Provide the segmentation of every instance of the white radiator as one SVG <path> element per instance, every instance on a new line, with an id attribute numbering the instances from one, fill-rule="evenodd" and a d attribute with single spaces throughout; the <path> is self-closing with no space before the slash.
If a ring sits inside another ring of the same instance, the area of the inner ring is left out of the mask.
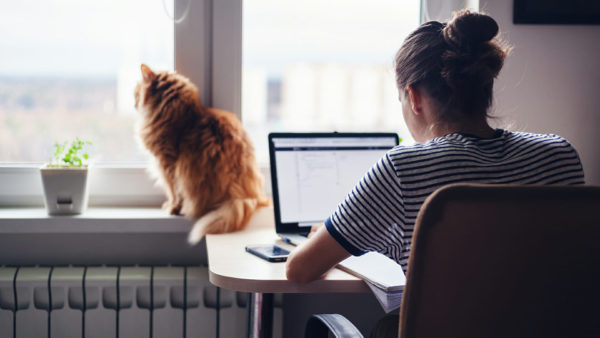
<path id="1" fill-rule="evenodd" d="M 156 266 L 20 267 L 0 266 L 0 338 L 25 338 L 52 337 L 59 338 L 84 337 L 88 338 L 97 337 L 135 338 L 140 337 L 160 338 L 165 337 L 214 337 L 221 338 L 246 337 L 248 328 L 247 294 L 223 290 L 212 286 L 208 280 L 207 268 L 196 266 Z M 275 309 L 274 336 L 278 338 L 281 334 L 282 309 Z"/>

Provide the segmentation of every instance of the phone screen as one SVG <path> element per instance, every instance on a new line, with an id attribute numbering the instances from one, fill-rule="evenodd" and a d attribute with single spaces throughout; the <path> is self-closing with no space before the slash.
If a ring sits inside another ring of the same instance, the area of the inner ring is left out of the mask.
<path id="1" fill-rule="evenodd" d="M 267 245 L 250 245 L 246 246 L 246 251 L 247 251 L 262 258 L 272 262 L 282 262 L 286 260 L 290 252 L 287 250 L 280 247 L 276 245 L 269 244 Z"/>

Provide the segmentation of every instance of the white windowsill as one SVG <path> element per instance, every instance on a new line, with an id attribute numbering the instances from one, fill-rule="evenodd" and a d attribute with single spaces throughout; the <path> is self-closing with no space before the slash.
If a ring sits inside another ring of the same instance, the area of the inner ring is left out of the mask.
<path id="1" fill-rule="evenodd" d="M 163 233 L 187 233 L 194 222 L 181 216 L 173 216 L 159 208 L 89 208 L 84 214 L 64 216 L 49 216 L 44 208 L 0 208 L 0 234 L 33 233 Z"/>
<path id="2" fill-rule="evenodd" d="M 154 179 L 150 178 L 145 166 L 111 166 L 106 165 L 90 167 L 88 180 L 89 198 L 89 206 L 95 208 L 124 208 L 158 208 L 166 199 L 163 189 L 157 186 Z M 0 213 L 3 207 L 13 208 L 22 207 L 39 208 L 43 209 L 43 192 L 41 178 L 39 171 L 40 164 L 0 164 Z M 271 196 L 270 171 L 268 166 L 261 166 L 261 171 L 264 177 L 264 187 L 266 195 Z"/>
<path id="3" fill-rule="evenodd" d="M 158 208 L 104 208 L 90 207 L 84 214 L 71 216 L 49 216 L 43 207 L 33 208 L 0 208 L 0 265 L 23 266 L 50 265 L 54 266 L 81 265 L 205 265 L 207 261 L 205 241 L 193 246 L 187 244 L 187 235 L 193 222 L 181 216 L 172 216 Z"/>

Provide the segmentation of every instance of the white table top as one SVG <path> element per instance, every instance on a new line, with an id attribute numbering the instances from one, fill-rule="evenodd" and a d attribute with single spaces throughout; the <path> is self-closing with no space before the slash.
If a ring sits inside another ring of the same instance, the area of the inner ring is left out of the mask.
<path id="1" fill-rule="evenodd" d="M 338 269 L 331 270 L 324 279 L 305 284 L 299 284 L 288 281 L 285 276 L 285 263 L 271 263 L 245 251 L 245 245 L 262 244 L 276 244 L 289 250 L 295 247 L 281 241 L 274 231 L 273 208 L 262 208 L 254 216 L 245 230 L 233 233 L 217 235 L 208 235 L 206 241 L 209 266 L 209 280 L 215 285 L 227 289 L 246 292 L 277 293 L 364 293 L 370 291 L 363 281 L 349 274 Z"/>

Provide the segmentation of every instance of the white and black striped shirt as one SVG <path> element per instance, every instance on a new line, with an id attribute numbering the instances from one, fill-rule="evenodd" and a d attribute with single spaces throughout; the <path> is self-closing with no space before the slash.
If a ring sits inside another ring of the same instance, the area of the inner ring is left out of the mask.
<path id="1" fill-rule="evenodd" d="M 351 254 L 360 255 L 368 251 L 380 252 L 395 260 L 406 270 L 415 220 L 423 202 L 433 191 L 447 184 L 462 182 L 490 184 L 518 184 L 559 185 L 584 184 L 583 169 L 575 149 L 562 137 L 555 135 L 546 135 L 498 130 L 493 139 L 484 139 L 464 134 L 456 133 L 433 139 L 427 143 L 410 146 L 398 146 L 386 153 L 365 175 L 325 223 L 330 234 Z"/>

